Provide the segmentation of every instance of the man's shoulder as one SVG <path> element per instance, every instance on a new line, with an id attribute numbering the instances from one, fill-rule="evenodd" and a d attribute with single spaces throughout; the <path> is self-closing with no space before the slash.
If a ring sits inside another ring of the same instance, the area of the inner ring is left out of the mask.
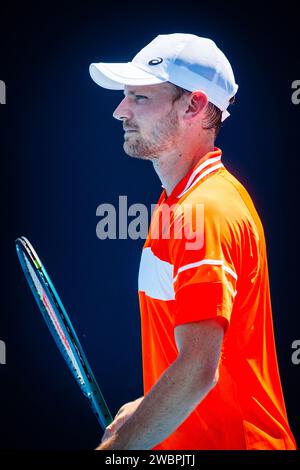
<path id="1" fill-rule="evenodd" d="M 245 232 L 263 236 L 264 232 L 262 224 L 253 202 L 249 194 L 240 181 L 224 168 L 224 169 L 193 188 L 180 202 L 184 205 L 187 204 L 191 207 L 202 206 L 202 212 L 204 219 L 204 225 L 231 237 L 241 236 Z M 195 216 L 199 215 L 199 211 L 193 210 L 192 212 Z"/>
<path id="2" fill-rule="evenodd" d="M 226 207 L 230 207 L 235 202 L 241 202 L 238 192 L 230 178 L 231 174 L 224 169 L 221 171 L 196 185 L 181 198 L 179 200 L 179 204 L 191 204 L 189 205 L 203 204 L 212 210 L 221 211 Z"/>

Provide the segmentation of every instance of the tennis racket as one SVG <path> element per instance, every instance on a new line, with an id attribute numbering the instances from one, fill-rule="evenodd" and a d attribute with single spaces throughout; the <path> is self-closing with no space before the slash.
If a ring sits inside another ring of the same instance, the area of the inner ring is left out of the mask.
<path id="1" fill-rule="evenodd" d="M 74 329 L 63 305 L 42 263 L 29 241 L 25 237 L 21 237 L 16 240 L 16 246 L 17 254 L 26 278 L 36 301 L 47 325 L 59 349 L 83 393 L 87 398 L 102 428 L 105 429 L 112 421 L 112 417 L 84 353 Z"/>

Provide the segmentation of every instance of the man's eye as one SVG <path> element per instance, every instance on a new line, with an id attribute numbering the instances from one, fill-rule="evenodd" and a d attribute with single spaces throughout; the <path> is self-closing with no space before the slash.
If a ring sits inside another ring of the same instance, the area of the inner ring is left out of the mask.
<path id="1" fill-rule="evenodd" d="M 141 99 L 149 99 L 145 96 L 141 95 L 135 95 L 136 99 L 140 100 Z"/>

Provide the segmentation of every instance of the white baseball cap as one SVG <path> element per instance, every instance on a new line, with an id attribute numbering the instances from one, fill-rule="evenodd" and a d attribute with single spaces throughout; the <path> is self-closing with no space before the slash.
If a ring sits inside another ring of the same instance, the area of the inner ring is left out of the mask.
<path id="1" fill-rule="evenodd" d="M 159 35 L 140 51 L 129 63 L 90 63 L 89 71 L 92 78 L 98 85 L 107 89 L 118 90 L 124 89 L 124 85 L 139 86 L 157 84 L 165 82 L 170 82 L 189 91 L 203 91 L 207 96 L 209 101 L 222 111 L 222 122 L 230 115 L 227 110 L 230 100 L 236 93 L 238 89 L 231 66 L 227 58 L 211 39 L 199 37 L 192 34 L 175 33 L 166 35 Z"/>

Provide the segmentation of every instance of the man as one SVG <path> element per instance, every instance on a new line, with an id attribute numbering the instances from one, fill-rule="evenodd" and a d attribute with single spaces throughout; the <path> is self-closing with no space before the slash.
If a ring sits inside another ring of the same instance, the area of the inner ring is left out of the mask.
<path id="1" fill-rule="evenodd" d="M 221 159 L 222 152 L 214 144 L 220 123 L 230 115 L 227 110 L 238 88 L 229 62 L 213 41 L 188 34 L 159 35 L 127 64 L 91 64 L 90 73 L 96 84 L 109 89 L 123 89 L 125 97 L 114 112 L 114 117 L 122 121 L 125 132 L 124 150 L 130 156 L 152 161 L 164 188 L 152 217 L 149 233 L 143 249 L 139 275 L 139 290 L 142 336 L 144 396 L 123 406 L 106 430 L 98 449 L 295 449 L 296 445 L 288 423 L 278 370 L 273 332 L 266 249 L 263 229 L 259 217 L 245 188 L 226 169 Z M 166 208 L 172 209 L 170 218 L 166 221 L 163 215 Z"/>

